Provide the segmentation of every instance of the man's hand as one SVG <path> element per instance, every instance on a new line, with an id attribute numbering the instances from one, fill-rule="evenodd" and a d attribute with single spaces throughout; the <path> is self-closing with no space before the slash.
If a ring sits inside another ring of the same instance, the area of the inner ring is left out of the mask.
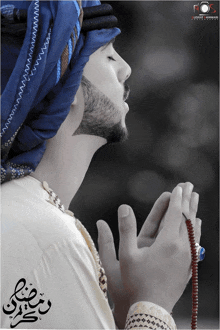
<path id="1" fill-rule="evenodd" d="M 130 298 L 129 294 L 125 289 L 122 283 L 121 276 L 120 264 L 116 257 L 113 235 L 107 223 L 102 220 L 98 220 L 97 225 L 99 234 L 98 238 L 99 250 L 99 254 L 104 268 L 107 276 L 108 284 L 108 291 L 112 300 L 114 303 L 114 316 L 117 322 L 117 327 L 124 328 L 126 318 L 130 305 Z M 155 203 L 149 215 L 146 220 L 138 237 L 138 247 L 151 246 L 155 240 L 156 235 L 161 221 L 168 207 L 171 193 L 165 192 L 158 199 Z"/>
<path id="2" fill-rule="evenodd" d="M 115 305 L 115 318 L 118 326 L 123 328 L 128 309 L 134 302 L 142 300 L 153 302 L 165 308 L 170 312 L 182 294 L 190 277 L 190 266 L 191 262 L 190 249 L 186 225 L 182 215 L 182 211 L 192 220 L 196 233 L 196 242 L 199 242 L 200 234 L 201 220 L 196 219 L 196 215 L 198 203 L 198 194 L 192 192 L 193 186 L 189 183 L 177 185 L 172 194 L 166 193 L 162 194 L 155 204 L 152 210 L 144 224 L 138 237 L 136 237 L 136 222 L 134 214 L 130 207 L 122 205 L 119 209 L 119 230 L 120 234 L 119 257 L 120 262 L 116 258 L 114 243 L 111 231 L 107 224 L 103 221 L 98 221 L 99 237 L 99 244 L 100 256 L 108 278 L 108 286 L 111 297 Z M 125 213 L 126 209 L 128 212 L 127 216 Z"/>

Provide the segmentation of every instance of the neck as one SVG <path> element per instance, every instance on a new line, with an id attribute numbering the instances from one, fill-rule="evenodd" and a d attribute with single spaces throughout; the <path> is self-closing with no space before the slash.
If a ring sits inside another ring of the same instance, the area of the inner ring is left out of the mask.
<path id="1" fill-rule="evenodd" d="M 48 141 L 47 147 L 43 157 L 35 172 L 31 174 L 32 176 L 40 181 L 46 181 L 51 189 L 57 194 L 65 208 L 67 209 L 72 199 L 78 190 L 84 178 L 92 158 L 94 154 L 100 147 L 106 143 L 105 139 L 96 136 L 88 135 L 79 135 L 73 136 L 67 141 L 64 134 L 64 139 L 57 138 L 56 136 L 52 139 Z"/>

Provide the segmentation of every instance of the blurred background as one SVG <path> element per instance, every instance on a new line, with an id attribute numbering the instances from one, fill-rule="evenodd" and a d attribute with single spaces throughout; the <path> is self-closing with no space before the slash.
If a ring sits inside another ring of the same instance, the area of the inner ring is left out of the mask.
<path id="1" fill-rule="evenodd" d="M 132 74 L 128 82 L 132 91 L 128 101 L 130 108 L 126 120 L 130 135 L 128 141 L 122 144 L 115 144 L 103 147 L 95 155 L 81 187 L 71 203 L 70 208 L 88 229 L 97 247 L 97 236 L 96 221 L 100 219 L 106 220 L 114 233 L 116 247 L 118 248 L 117 209 L 123 203 L 128 204 L 133 208 L 137 219 L 139 231 L 155 201 L 163 191 L 170 191 L 180 182 L 190 181 L 194 184 L 196 192 L 200 194 L 198 217 L 203 220 L 201 244 L 206 250 L 206 258 L 199 266 L 199 302 L 198 329 L 218 329 L 219 299 L 219 235 L 218 156 L 219 48 L 219 21 L 192 21 L 193 7 L 199 2 L 193 1 L 106 1 L 113 6 L 115 14 L 118 18 L 122 34 L 116 39 L 115 48 L 130 65 L 132 69 Z M 191 281 L 173 311 L 174 318 L 179 329 L 189 329 L 191 320 Z M 213 0 L 213 6 L 219 15 L 218 2 Z"/>

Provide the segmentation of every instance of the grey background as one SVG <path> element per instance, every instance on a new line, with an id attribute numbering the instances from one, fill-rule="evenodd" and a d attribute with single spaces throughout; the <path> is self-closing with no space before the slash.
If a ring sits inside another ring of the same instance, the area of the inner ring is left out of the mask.
<path id="1" fill-rule="evenodd" d="M 200 195 L 198 216 L 203 220 L 201 244 L 206 248 L 206 258 L 199 266 L 199 302 L 198 329 L 218 329 L 219 294 L 218 265 L 219 250 L 218 239 L 219 235 L 218 206 L 218 104 L 219 59 L 218 40 L 219 31 L 218 21 L 192 21 L 193 7 L 198 1 L 108 1 L 114 8 L 122 33 L 117 39 L 115 45 L 116 49 L 132 68 L 133 72 L 128 82 L 132 90 L 129 102 L 130 109 L 126 120 L 130 135 L 129 140 L 122 144 L 105 146 L 96 153 L 82 185 L 69 207 L 88 229 L 96 244 L 97 240 L 96 220 L 101 219 L 106 220 L 114 233 L 115 243 L 118 248 L 117 209 L 121 203 L 129 204 L 134 209 L 140 229 L 154 202 L 163 191 L 171 191 L 177 183 L 191 181 Z M 189 283 L 183 295 L 175 307 L 174 316 L 178 328 L 190 328 L 191 308 L 191 283 Z M 219 15 L 218 2 L 213 1 L 214 7 Z"/>

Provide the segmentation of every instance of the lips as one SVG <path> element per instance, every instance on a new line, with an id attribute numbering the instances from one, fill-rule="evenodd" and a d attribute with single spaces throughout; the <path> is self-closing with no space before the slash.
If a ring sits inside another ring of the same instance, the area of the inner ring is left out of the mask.
<path id="1" fill-rule="evenodd" d="M 130 93 L 130 89 L 128 85 L 125 83 L 124 86 L 124 93 L 123 97 L 124 103 L 128 98 Z"/>

